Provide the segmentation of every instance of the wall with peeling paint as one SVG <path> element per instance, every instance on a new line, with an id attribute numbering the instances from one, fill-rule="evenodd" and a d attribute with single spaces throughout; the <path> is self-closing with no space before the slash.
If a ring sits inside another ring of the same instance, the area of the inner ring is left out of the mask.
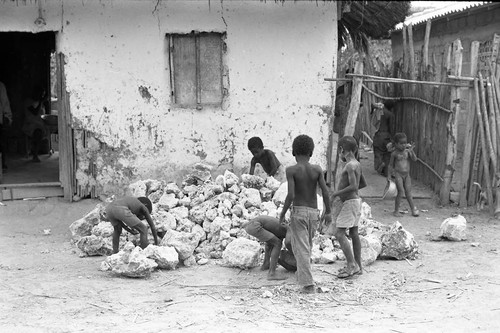
<path id="1" fill-rule="evenodd" d="M 335 2 L 291 1 L 283 3 L 252 1 L 121 1 L 49 0 L 41 2 L 46 25 L 38 27 L 34 24 L 39 12 L 38 3 L 0 2 L 0 31 L 58 31 L 57 48 L 67 56 L 65 68 L 74 128 L 91 132 L 95 140 L 93 144 L 77 144 L 79 170 L 77 176 L 80 184 L 97 184 L 101 192 L 118 191 L 122 186 L 139 178 L 162 178 L 179 181 L 193 163 L 202 162 L 212 165 L 215 174 L 231 168 L 237 173 L 248 171 L 251 156 L 246 143 L 251 136 L 261 136 L 266 148 L 273 150 L 284 165 L 294 164 L 291 148 L 293 138 L 300 134 L 309 134 L 317 145 L 311 161 L 326 168 L 326 153 L 332 98 L 331 85 L 322 79 L 334 76 L 337 47 L 337 15 Z M 228 72 L 228 95 L 222 108 L 186 109 L 174 108 L 171 103 L 166 33 L 188 33 L 193 30 L 225 32 L 227 48 L 224 58 L 224 65 Z M 97 171 L 95 179 L 87 173 L 89 163 L 94 163 Z"/>

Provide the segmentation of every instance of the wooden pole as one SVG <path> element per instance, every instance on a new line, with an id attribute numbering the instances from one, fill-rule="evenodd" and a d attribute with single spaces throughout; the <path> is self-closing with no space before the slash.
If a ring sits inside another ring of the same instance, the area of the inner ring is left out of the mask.
<path id="1" fill-rule="evenodd" d="M 492 213 L 493 211 L 493 196 L 492 191 L 491 180 L 489 170 L 489 166 L 487 154 L 486 144 L 486 140 L 484 128 L 484 124 L 482 119 L 479 92 L 478 81 L 477 78 L 474 82 L 475 97 L 476 109 L 476 114 L 478 121 L 480 138 L 481 144 L 483 165 L 486 182 L 486 189 L 489 206 Z"/>
<path id="2" fill-rule="evenodd" d="M 428 50 L 429 42 L 431 27 L 431 20 L 427 20 L 425 33 L 423 49 L 422 59 L 424 70 L 425 75 L 425 79 L 427 79 L 428 68 L 429 64 L 428 57 Z"/>
<path id="3" fill-rule="evenodd" d="M 497 129 L 495 115 L 495 108 L 493 100 L 493 94 L 492 83 L 488 77 L 486 87 L 488 100 L 489 116 L 489 120 L 491 139 L 493 151 L 496 160 L 496 158 L 498 149 L 497 144 Z M 495 167 L 495 171 L 496 173 L 496 169 Z"/>
<path id="4" fill-rule="evenodd" d="M 457 136 L 458 118 L 460 110 L 460 96 L 461 90 L 457 87 L 451 87 L 451 94 L 450 109 L 454 112 L 449 115 L 447 125 L 448 130 L 447 141 L 447 146 L 445 164 L 445 169 L 442 177 L 444 180 L 440 190 L 440 199 L 442 204 L 445 205 L 449 204 L 451 184 L 455 168 L 455 164 L 457 144 Z M 453 75 L 460 76 L 461 72 L 463 50 L 460 39 L 458 39 L 453 42 L 453 56 L 455 65 L 453 69 Z"/>
<path id="5" fill-rule="evenodd" d="M 399 83 L 413 83 L 429 85 L 438 86 L 445 86 L 458 87 L 469 88 L 470 86 L 469 84 L 457 83 L 438 82 L 430 81 L 413 80 L 397 78 L 392 78 L 376 76 L 372 75 L 360 74 L 353 74 L 349 73 L 345 75 L 348 77 L 360 77 L 373 80 L 373 82 Z M 325 81 L 335 81 L 340 80 L 335 78 L 324 78 Z M 365 80 L 368 82 L 370 80 Z"/>
<path id="6" fill-rule="evenodd" d="M 344 135 L 353 136 L 360 106 L 363 82 L 362 78 L 354 77 L 353 82 L 353 87 L 352 91 L 350 107 L 348 113 L 347 119 L 344 132 Z M 363 74 L 363 61 L 357 61 L 355 65 L 355 74 Z"/>
<path id="7" fill-rule="evenodd" d="M 414 52 L 413 35 L 413 31 L 411 22 L 408 26 L 408 35 L 409 55 L 409 65 L 410 79 L 414 80 L 416 78 L 415 75 L 415 56 Z"/>
<path id="8" fill-rule="evenodd" d="M 462 161 L 460 190 L 459 203 L 460 207 L 467 207 L 467 198 L 471 160 L 472 146 L 474 126 L 475 106 L 474 101 L 474 90 L 469 87 L 468 94 L 468 100 L 466 124 L 465 137 L 465 144 Z M 477 75 L 479 48 L 479 42 L 474 40 L 471 44 L 470 55 L 470 76 L 473 77 Z"/>
<path id="9" fill-rule="evenodd" d="M 409 63 L 408 57 L 407 44 L 406 27 L 404 24 L 402 28 L 403 42 L 403 67 L 404 75 L 406 76 L 408 72 L 408 61 Z"/>
<path id="10" fill-rule="evenodd" d="M 496 170 L 497 162 L 495 154 L 494 156 L 493 146 L 492 142 L 491 137 L 489 122 L 487 111 L 487 107 L 486 96 L 485 88 L 483 88 L 483 78 L 481 72 L 479 72 L 479 80 L 480 84 L 479 88 L 481 92 L 481 113 L 482 113 L 485 132 L 485 140 L 488 150 L 485 150 L 484 153 L 489 156 L 491 160 L 493 165 L 493 169 Z M 492 181 L 489 178 L 488 181 Z"/>

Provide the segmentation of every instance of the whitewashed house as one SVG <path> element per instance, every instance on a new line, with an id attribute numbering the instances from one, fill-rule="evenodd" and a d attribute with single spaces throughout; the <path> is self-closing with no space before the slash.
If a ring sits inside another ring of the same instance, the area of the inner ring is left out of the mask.
<path id="1" fill-rule="evenodd" d="M 196 162 L 212 165 L 214 176 L 229 169 L 239 174 L 248 170 L 251 155 L 247 148 L 247 139 L 260 135 L 266 148 L 273 150 L 284 165 L 295 163 L 290 149 L 294 136 L 307 133 L 314 139 L 316 147 L 311 161 L 325 168 L 329 129 L 331 121 L 332 86 L 323 79 L 335 76 L 337 49 L 337 2 L 324 1 L 224 1 L 90 0 L 47 0 L 19 1 L 0 1 L 0 41 L 3 49 L 18 49 L 29 56 L 35 47 L 45 50 L 37 59 L 47 65 L 42 69 L 32 69 L 30 77 L 37 77 L 52 88 L 51 112 L 58 114 L 59 180 L 67 199 L 75 194 L 96 196 L 102 193 L 120 193 L 126 185 L 136 180 L 151 178 L 179 181 Z M 12 70 L 13 56 L 5 60 L 0 54 L 0 81 L 5 80 L 12 99 L 14 118 L 21 118 L 20 97 L 26 86 Z M 8 45 L 11 40 L 25 40 L 23 49 Z"/>

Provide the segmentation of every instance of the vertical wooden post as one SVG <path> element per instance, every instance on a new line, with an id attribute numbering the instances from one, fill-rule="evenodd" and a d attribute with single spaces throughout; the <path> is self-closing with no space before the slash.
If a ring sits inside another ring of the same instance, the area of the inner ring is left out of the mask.
<path id="1" fill-rule="evenodd" d="M 422 60 L 424 69 L 425 77 L 426 78 L 427 78 L 428 66 L 429 65 L 428 54 L 429 41 L 431 28 L 431 20 L 427 20 L 425 33 L 423 49 Z"/>
<path id="2" fill-rule="evenodd" d="M 410 79 L 415 80 L 415 56 L 414 52 L 413 35 L 413 31 L 411 22 L 408 26 L 408 35 L 409 55 L 409 65 Z"/>
<path id="3" fill-rule="evenodd" d="M 468 88 L 468 108 L 466 121 L 465 140 L 465 144 L 462 161 L 460 191 L 459 203 L 460 207 L 467 207 L 467 197 L 471 159 L 472 147 L 472 140 L 474 120 L 475 115 L 474 92 L 473 88 Z M 470 77 L 476 77 L 478 68 L 479 42 L 474 40 L 471 44 L 470 53 Z"/>
<path id="4" fill-rule="evenodd" d="M 361 99 L 362 85 L 363 82 L 361 77 L 353 77 L 353 85 L 350 106 L 348 113 L 347 119 L 344 132 L 344 135 L 353 136 L 360 106 Z M 355 74 L 363 74 L 363 61 L 357 61 L 355 65 L 355 71 L 354 69 Z"/>
<path id="5" fill-rule="evenodd" d="M 484 125 L 481 113 L 480 98 L 479 94 L 478 79 L 475 79 L 474 82 L 475 95 L 476 113 L 478 121 L 480 138 L 479 139 L 481 144 L 482 154 L 481 154 L 483 162 L 484 173 L 486 180 L 486 189 L 488 201 L 489 203 L 493 203 L 493 198 L 489 168 L 488 157 L 486 145 L 486 137 L 484 129 Z M 490 210 L 491 212 L 493 209 L 493 205 L 489 204 Z"/>
<path id="6" fill-rule="evenodd" d="M 402 29 L 403 41 L 403 71 L 405 75 L 406 76 L 408 72 L 408 63 L 407 44 L 406 27 L 404 24 Z"/>
<path id="7" fill-rule="evenodd" d="M 442 204 L 445 205 L 449 204 L 450 190 L 455 166 L 457 139 L 457 133 L 458 117 L 460 110 L 460 87 L 451 87 L 451 103 L 450 108 L 452 112 L 449 116 L 447 126 L 448 131 L 447 140 L 447 149 L 445 167 L 443 177 L 444 181 L 440 190 L 440 199 Z M 462 58 L 463 49 L 460 40 L 458 39 L 453 42 L 453 54 L 454 62 L 453 75 L 457 76 L 461 76 Z"/>

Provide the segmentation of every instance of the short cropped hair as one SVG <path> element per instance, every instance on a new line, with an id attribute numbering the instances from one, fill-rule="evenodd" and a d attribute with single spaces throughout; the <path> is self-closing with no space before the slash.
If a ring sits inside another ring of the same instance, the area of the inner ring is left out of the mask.
<path id="1" fill-rule="evenodd" d="M 387 110 L 392 110 L 394 108 L 395 104 L 396 103 L 392 100 L 387 100 L 383 102 L 385 108 L 389 109 Z"/>
<path id="2" fill-rule="evenodd" d="M 292 152 L 293 156 L 301 155 L 304 156 L 312 156 L 312 155 L 314 148 L 314 143 L 312 138 L 306 135 L 298 135 L 294 140 L 292 146 Z"/>
<path id="3" fill-rule="evenodd" d="M 356 139 L 352 136 L 343 136 L 339 141 L 338 145 L 340 146 L 338 147 L 342 147 L 345 152 L 351 152 L 356 153 L 358 149 L 358 145 Z"/>
<path id="4" fill-rule="evenodd" d="M 146 197 L 138 197 L 138 199 L 141 203 L 145 205 L 151 215 L 152 212 L 152 203 L 150 199 Z"/>
<path id="5" fill-rule="evenodd" d="M 248 149 L 250 150 L 254 148 L 259 148 L 263 149 L 264 147 L 263 143 L 261 139 L 262 138 L 257 137 L 253 137 L 248 140 Z"/>
<path id="6" fill-rule="evenodd" d="M 405 133 L 399 132 L 394 135 L 394 139 L 395 143 L 399 143 L 402 139 L 407 139 L 407 137 Z"/>

